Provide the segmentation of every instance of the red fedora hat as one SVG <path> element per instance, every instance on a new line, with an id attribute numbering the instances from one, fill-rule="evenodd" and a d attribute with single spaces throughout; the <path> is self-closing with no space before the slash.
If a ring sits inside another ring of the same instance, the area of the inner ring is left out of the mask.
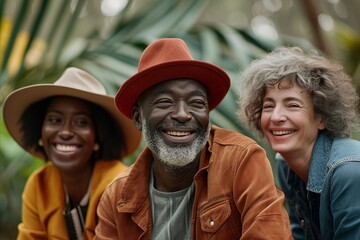
<path id="1" fill-rule="evenodd" d="M 185 78 L 196 80 L 201 82 L 208 88 L 209 94 L 209 109 L 212 110 L 220 103 L 227 93 L 230 87 L 230 79 L 226 72 L 220 68 L 212 64 L 206 62 L 193 59 L 185 42 L 178 38 L 165 38 L 156 41 L 149 45 L 144 51 L 140 59 L 137 73 L 124 82 L 115 96 L 115 103 L 120 112 L 131 119 L 132 110 L 139 96 L 146 90 L 157 84 L 167 80 Z"/>

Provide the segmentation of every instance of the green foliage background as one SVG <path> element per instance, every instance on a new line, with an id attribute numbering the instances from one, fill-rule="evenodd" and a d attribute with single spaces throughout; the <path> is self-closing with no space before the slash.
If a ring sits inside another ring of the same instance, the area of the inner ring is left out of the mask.
<path id="1" fill-rule="evenodd" d="M 201 13 L 210 1 L 206 0 L 158 0 L 134 9 L 135 1 L 129 1 L 127 6 L 114 21 L 111 29 L 104 34 L 91 17 L 97 14 L 98 6 L 94 6 L 94 1 L 79 0 L 73 5 L 71 1 L 55 1 L 39 0 L 34 2 L 23 0 L 18 2 L 15 15 L 10 19 L 12 26 L 6 44 L 3 43 L 0 54 L 0 91 L 0 104 L 12 90 L 36 83 L 54 82 L 68 66 L 73 66 L 81 68 L 91 73 L 103 83 L 110 95 L 114 95 L 120 86 L 126 79 L 137 71 L 137 63 L 144 48 L 155 39 L 166 37 L 180 37 L 186 41 L 194 58 L 210 62 L 223 68 L 230 76 L 232 80 L 231 89 L 221 104 L 210 115 L 213 124 L 241 132 L 257 140 L 267 151 L 272 165 L 274 154 L 267 144 L 246 128 L 236 117 L 238 91 L 237 87 L 241 70 L 245 67 L 259 54 L 268 52 L 280 45 L 296 45 L 306 49 L 315 47 L 304 39 L 292 38 L 283 36 L 276 40 L 262 39 L 247 29 L 237 29 L 224 24 L 198 25 L 197 21 Z M 17 233 L 16 226 L 20 222 L 21 202 L 21 192 L 28 176 L 42 164 L 42 160 L 34 158 L 21 149 L 11 138 L 6 130 L 1 115 L 0 125 L 0 238 L 15 238 Z M 24 42 L 24 50 L 20 55 L 16 69 L 11 71 L 11 61 L 17 46 L 17 41 L 22 38 L 24 31 L 28 37 Z M 28 61 L 35 50 L 39 39 L 46 45 L 45 49 L 35 61 Z M 8 22 L 8 17 L 4 12 L 5 4 L 9 4 L 10 0 L 2 0 L 0 4 L 0 20 Z M 141 148 L 137 152 L 124 160 L 128 164 L 132 164 Z M 89 18 L 80 17 L 84 9 L 88 10 Z M 3 23 L 0 33 L 4 34 L 5 30 Z M 81 31 L 86 26 L 87 31 Z M 24 29 L 25 22 L 28 27 Z M 46 34 L 40 34 L 46 30 Z M 71 5 L 73 10 L 69 11 Z"/>

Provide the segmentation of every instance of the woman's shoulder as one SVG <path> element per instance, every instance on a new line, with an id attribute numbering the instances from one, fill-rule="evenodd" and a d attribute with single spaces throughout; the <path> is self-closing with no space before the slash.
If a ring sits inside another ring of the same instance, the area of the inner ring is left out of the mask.
<path id="1" fill-rule="evenodd" d="M 215 143 L 219 144 L 223 146 L 234 146 L 242 148 L 247 148 L 250 146 L 256 146 L 256 147 L 260 146 L 255 140 L 249 137 L 242 133 L 229 129 L 221 128 L 214 125 L 212 127 L 212 134 L 211 139 L 212 137 L 212 142 Z"/>
<path id="2" fill-rule="evenodd" d="M 93 178 L 95 182 L 106 182 L 108 183 L 118 175 L 124 171 L 128 168 L 122 161 L 118 160 L 100 160 L 96 162 L 94 169 Z"/>
<path id="3" fill-rule="evenodd" d="M 57 168 L 50 162 L 47 162 L 39 168 L 32 172 L 27 181 L 27 182 L 32 181 L 45 181 L 50 179 L 51 178 L 60 177 L 60 174 Z"/>
<path id="4" fill-rule="evenodd" d="M 329 164 L 332 165 L 336 165 L 341 164 L 345 162 L 356 161 L 360 162 L 360 141 L 355 140 L 350 138 L 335 138 L 331 146 Z"/>
<path id="5" fill-rule="evenodd" d="M 54 196 L 61 193 L 55 193 L 57 189 L 63 189 L 63 185 L 62 181 L 61 176 L 58 170 L 51 162 L 47 162 L 42 166 L 31 174 L 27 180 L 24 188 L 23 195 L 39 196 L 44 195 L 50 195 Z"/>
<path id="6" fill-rule="evenodd" d="M 122 161 L 121 161 L 116 159 L 114 160 L 98 160 L 95 165 L 95 170 L 100 171 L 122 171 L 128 168 L 127 167 Z"/>

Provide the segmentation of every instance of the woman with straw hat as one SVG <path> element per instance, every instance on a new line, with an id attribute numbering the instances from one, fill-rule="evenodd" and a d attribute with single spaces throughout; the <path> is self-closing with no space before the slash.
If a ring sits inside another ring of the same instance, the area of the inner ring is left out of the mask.
<path id="1" fill-rule="evenodd" d="M 19 225 L 18 239 L 92 239 L 97 221 L 96 210 L 99 200 L 106 186 L 120 172 L 127 168 L 120 160 L 136 150 L 140 142 L 141 137 L 140 133 L 133 125 L 131 121 L 119 113 L 114 104 L 114 98 L 107 95 L 105 89 L 98 80 L 85 71 L 72 67 L 67 69 L 59 79 L 53 84 L 38 84 L 25 87 L 12 92 L 5 100 L 3 108 L 4 122 L 10 134 L 19 145 L 34 156 L 44 159 L 46 163 L 29 177 L 22 195 L 22 221 Z"/>

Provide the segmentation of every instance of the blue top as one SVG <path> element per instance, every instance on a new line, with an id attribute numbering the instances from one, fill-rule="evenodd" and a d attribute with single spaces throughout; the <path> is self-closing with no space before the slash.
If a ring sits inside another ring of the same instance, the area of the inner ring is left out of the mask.
<path id="1" fill-rule="evenodd" d="M 307 186 L 288 166 L 280 154 L 276 154 L 279 182 L 284 193 L 287 201 L 290 220 L 294 239 L 360 239 L 360 142 L 349 138 L 331 138 L 327 132 L 321 132 L 315 143 L 311 158 Z"/>

